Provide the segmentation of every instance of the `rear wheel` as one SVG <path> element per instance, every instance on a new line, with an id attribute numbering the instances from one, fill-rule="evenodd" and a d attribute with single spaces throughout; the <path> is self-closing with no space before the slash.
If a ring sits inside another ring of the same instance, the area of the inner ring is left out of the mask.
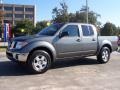
<path id="1" fill-rule="evenodd" d="M 30 57 L 28 61 L 29 70 L 33 72 L 31 73 L 43 73 L 47 71 L 51 65 L 51 59 L 49 54 L 45 51 L 41 50 L 36 50 L 38 51 L 34 51 L 32 55 Z"/>
<path id="2" fill-rule="evenodd" d="M 97 57 L 97 61 L 102 64 L 103 63 L 107 63 L 109 61 L 110 57 L 110 49 L 107 47 L 103 47 L 100 52 L 98 56 Z"/>

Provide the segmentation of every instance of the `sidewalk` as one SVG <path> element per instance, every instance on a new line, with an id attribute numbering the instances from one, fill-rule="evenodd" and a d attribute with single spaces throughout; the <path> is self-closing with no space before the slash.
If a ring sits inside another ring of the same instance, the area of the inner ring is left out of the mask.
<path id="1" fill-rule="evenodd" d="M 0 42 L 0 46 L 8 46 L 8 42 Z"/>
<path id="2" fill-rule="evenodd" d="M 0 52 L 0 58 L 1 58 L 6 56 L 6 52 Z"/>

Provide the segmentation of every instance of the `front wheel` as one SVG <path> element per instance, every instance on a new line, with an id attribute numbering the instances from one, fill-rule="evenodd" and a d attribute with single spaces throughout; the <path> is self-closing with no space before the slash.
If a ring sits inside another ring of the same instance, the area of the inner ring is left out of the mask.
<path id="1" fill-rule="evenodd" d="M 100 52 L 98 56 L 97 57 L 97 61 L 102 64 L 105 63 L 107 63 L 109 61 L 110 57 L 110 49 L 107 47 L 103 47 Z"/>
<path id="2" fill-rule="evenodd" d="M 31 73 L 41 73 L 39 74 L 46 72 L 49 68 L 51 64 L 51 59 L 49 54 L 45 51 L 41 50 L 36 50 L 38 51 L 34 51 L 32 55 L 30 57 L 28 61 L 29 70 L 33 72 Z"/>

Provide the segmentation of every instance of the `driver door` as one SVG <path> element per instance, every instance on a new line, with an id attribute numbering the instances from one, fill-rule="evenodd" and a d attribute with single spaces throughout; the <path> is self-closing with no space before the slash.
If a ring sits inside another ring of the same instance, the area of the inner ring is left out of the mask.
<path id="1" fill-rule="evenodd" d="M 62 34 L 60 38 L 59 36 L 59 40 L 55 43 L 55 45 L 57 52 L 57 58 L 59 58 L 72 57 L 77 56 L 81 53 L 79 52 L 81 48 L 80 47 L 80 36 L 79 29 L 78 25 L 69 25 L 67 26 L 62 30 L 61 34 Z M 67 34 L 68 32 L 68 36 Z"/>

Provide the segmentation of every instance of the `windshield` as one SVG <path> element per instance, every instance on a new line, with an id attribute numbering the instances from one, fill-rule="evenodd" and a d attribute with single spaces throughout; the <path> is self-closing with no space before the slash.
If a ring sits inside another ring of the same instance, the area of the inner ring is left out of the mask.
<path id="1" fill-rule="evenodd" d="M 41 35 L 51 36 L 55 35 L 55 33 L 65 24 L 54 24 L 50 25 L 50 26 L 43 29 L 37 34 Z"/>

